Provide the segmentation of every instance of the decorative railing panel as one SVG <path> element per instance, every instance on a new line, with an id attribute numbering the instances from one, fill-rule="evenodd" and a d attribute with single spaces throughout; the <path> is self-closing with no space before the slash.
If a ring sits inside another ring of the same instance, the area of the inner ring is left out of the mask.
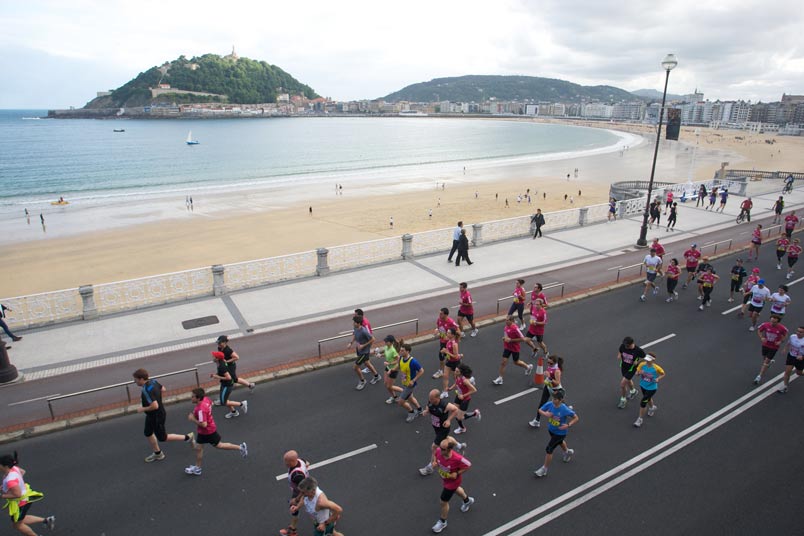
<path id="1" fill-rule="evenodd" d="M 213 294 L 213 280 L 211 271 L 208 267 L 191 270 L 99 285 L 94 286 L 97 309 L 100 314 L 105 314 L 163 304 Z"/>
<path id="2" fill-rule="evenodd" d="M 301 277 L 314 276 L 316 271 L 317 256 L 315 250 L 301 253 L 224 265 L 224 278 L 226 290 L 231 291 L 263 285 Z"/>
<path id="3" fill-rule="evenodd" d="M 83 310 L 82 301 L 77 288 L 3 299 L 2 303 L 12 310 L 6 312 L 6 323 L 13 328 L 22 328 L 81 319 Z"/>
<path id="4" fill-rule="evenodd" d="M 329 248 L 328 263 L 331 270 L 336 271 L 401 259 L 402 242 L 399 236 L 371 241 L 345 245 Z"/>

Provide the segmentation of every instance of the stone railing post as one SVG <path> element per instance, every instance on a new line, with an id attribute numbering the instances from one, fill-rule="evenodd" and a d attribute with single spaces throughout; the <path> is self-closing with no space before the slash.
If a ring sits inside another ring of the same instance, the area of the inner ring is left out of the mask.
<path id="1" fill-rule="evenodd" d="M 617 217 L 621 220 L 625 219 L 625 218 L 627 214 L 627 201 L 619 201 L 617 204 Z"/>
<path id="2" fill-rule="evenodd" d="M 412 249 L 413 235 L 407 233 L 402 236 L 402 250 L 401 257 L 406 260 L 414 257 Z"/>
<path id="3" fill-rule="evenodd" d="M 213 296 L 221 296 L 226 294 L 226 289 L 224 275 L 225 269 L 223 265 L 213 265 L 211 268 L 213 276 Z"/>
<path id="4" fill-rule="evenodd" d="M 472 244 L 474 247 L 478 247 L 482 245 L 482 232 L 483 224 L 476 223 L 472 225 L 473 235 L 472 240 Z"/>
<path id="5" fill-rule="evenodd" d="M 82 319 L 87 320 L 98 318 L 98 313 L 94 298 L 94 289 L 92 285 L 83 285 L 78 288 L 83 302 L 83 308 Z"/>
<path id="6" fill-rule="evenodd" d="M 579 209 L 579 218 L 578 222 L 580 226 L 584 226 L 587 222 L 588 214 L 588 209 L 587 207 L 583 207 Z"/>
<path id="7" fill-rule="evenodd" d="M 317 259 L 316 276 L 326 276 L 330 271 L 328 264 L 328 254 L 329 250 L 325 248 L 317 248 Z"/>

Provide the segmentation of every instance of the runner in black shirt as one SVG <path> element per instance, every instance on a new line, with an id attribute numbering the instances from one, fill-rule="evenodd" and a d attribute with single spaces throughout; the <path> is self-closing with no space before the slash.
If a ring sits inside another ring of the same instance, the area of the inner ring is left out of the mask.
<path id="1" fill-rule="evenodd" d="M 193 433 L 185 434 L 167 434 L 165 426 L 166 420 L 166 413 L 162 401 L 162 394 L 166 389 L 154 379 L 149 379 L 149 373 L 144 369 L 138 369 L 133 374 L 135 384 L 141 388 L 141 407 L 137 409 L 137 413 L 145 413 L 145 422 L 144 433 L 151 447 L 153 452 L 144 459 L 146 463 L 163 460 L 165 456 L 159 446 L 159 442 L 172 441 L 186 441 L 195 447 Z"/>
<path id="2" fill-rule="evenodd" d="M 217 367 L 216 373 L 210 374 L 210 378 L 214 378 L 220 381 L 220 405 L 226 405 L 229 409 L 229 413 L 225 414 L 225 418 L 229 419 L 235 417 L 239 417 L 240 413 L 236 408 L 242 407 L 244 413 L 247 414 L 248 410 L 248 402 L 244 400 L 241 402 L 229 400 L 234 382 L 228 366 L 225 360 L 225 353 L 218 351 L 212 353 L 212 355 Z"/>
<path id="3" fill-rule="evenodd" d="M 236 363 L 239 359 L 239 355 L 228 345 L 229 341 L 227 335 L 220 335 L 217 340 L 217 346 L 219 351 L 224 353 L 224 360 L 228 367 L 228 369 L 234 383 L 243 385 L 247 387 L 251 390 L 255 389 L 255 384 L 243 378 L 239 378 L 236 372 Z"/>
<path id="4" fill-rule="evenodd" d="M 627 399 L 631 399 L 638 393 L 632 380 L 640 360 L 646 356 L 645 351 L 636 345 L 633 338 L 629 336 L 624 338 L 623 342 L 619 348 L 617 357 L 620 363 L 622 378 L 620 384 L 621 396 L 617 407 L 621 409 L 626 407 Z"/>
<path id="5" fill-rule="evenodd" d="M 435 438 L 431 448 L 431 460 L 441 442 L 448 437 L 452 421 L 457 415 L 460 407 L 441 398 L 441 392 L 437 389 L 432 389 L 429 394 L 427 407 L 422 414 L 424 415 L 429 414 L 435 434 Z M 423 476 L 431 475 L 434 470 L 431 461 L 424 467 L 419 469 L 419 473 Z M 462 450 L 466 448 L 466 443 L 461 443 L 457 442 L 456 450 Z"/>
<path id="6" fill-rule="evenodd" d="M 730 303 L 734 301 L 734 293 L 736 292 L 741 293 L 744 279 L 748 274 L 743 265 L 743 259 L 738 258 L 735 265 L 731 269 L 730 273 L 731 277 L 730 294 L 728 301 Z"/>

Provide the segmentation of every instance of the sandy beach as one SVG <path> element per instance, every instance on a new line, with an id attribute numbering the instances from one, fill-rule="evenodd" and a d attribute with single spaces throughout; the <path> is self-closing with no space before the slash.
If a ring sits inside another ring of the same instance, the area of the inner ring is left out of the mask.
<path id="1" fill-rule="evenodd" d="M 538 206 L 543 212 L 606 202 L 611 181 L 648 179 L 656 129 L 646 125 L 617 125 L 618 129 L 646 136 L 644 142 L 625 151 L 547 162 L 468 166 L 436 177 L 422 177 L 402 183 L 390 180 L 369 186 L 352 184 L 343 179 L 344 195 L 336 195 L 332 184 L 298 190 L 254 190 L 194 197 L 194 211 L 188 211 L 183 198 L 160 198 L 132 206 L 112 206 L 79 212 L 81 207 L 69 207 L 48 214 L 44 231 L 36 214 L 29 223 L 23 218 L 7 226 L 1 265 L 0 296 L 9 297 L 146 276 L 212 265 L 249 260 L 432 229 L 452 227 L 458 219 L 468 223 L 532 214 Z M 801 171 L 804 167 L 804 138 L 684 127 L 680 142 L 661 142 L 655 180 L 681 181 L 711 178 L 724 161 L 733 169 Z M 88 232 L 78 232 L 70 217 L 84 222 Z M 517 201 L 517 195 L 524 196 L 529 189 L 533 202 Z M 610 124 L 590 126 L 611 128 Z"/>

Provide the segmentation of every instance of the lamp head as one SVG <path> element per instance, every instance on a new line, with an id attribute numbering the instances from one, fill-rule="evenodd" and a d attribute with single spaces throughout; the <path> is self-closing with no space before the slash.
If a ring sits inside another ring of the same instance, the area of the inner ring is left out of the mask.
<path id="1" fill-rule="evenodd" d="M 662 68 L 667 71 L 671 71 L 673 69 L 677 66 L 678 62 L 674 54 L 667 54 L 661 63 Z"/>

